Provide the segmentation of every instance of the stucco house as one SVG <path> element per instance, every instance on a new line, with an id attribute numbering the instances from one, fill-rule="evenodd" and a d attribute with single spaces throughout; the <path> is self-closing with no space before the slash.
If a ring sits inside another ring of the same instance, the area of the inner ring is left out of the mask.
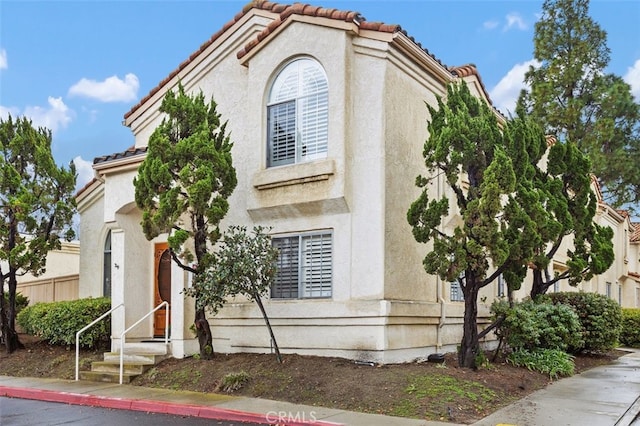
<path id="1" fill-rule="evenodd" d="M 123 303 L 127 309 L 113 312 L 112 327 L 115 347 L 121 331 L 148 313 L 163 299 L 170 303 L 170 335 L 172 356 L 181 357 L 198 351 L 197 342 L 190 328 L 194 316 L 193 302 L 181 293 L 191 277 L 169 260 L 165 235 L 148 242 L 140 229 L 141 213 L 134 201 L 133 177 L 145 156 L 148 138 L 163 118 L 158 110 L 164 94 L 181 82 L 188 93 L 202 90 L 207 98 L 214 97 L 231 133 L 238 183 L 223 225 L 267 225 L 280 252 L 278 280 L 265 304 L 282 351 L 388 362 L 408 361 L 435 351 L 454 350 L 461 338 L 463 307 L 451 285 L 425 273 L 421 264 L 427 248 L 415 242 L 406 219 L 406 210 L 417 195 L 414 178 L 423 171 L 422 146 L 426 137 L 427 103 L 434 105 L 451 81 L 465 81 L 476 96 L 490 102 L 475 66 L 447 67 L 398 26 L 366 21 L 358 13 L 298 4 L 288 5 L 257 1 L 245 7 L 127 113 L 123 122 L 136 135 L 133 148 L 94 159 L 95 179 L 78 193 L 77 202 L 81 217 L 80 297 L 111 295 L 113 306 Z M 216 352 L 269 352 L 271 343 L 256 305 L 234 299 L 211 322 Z M 130 334 L 135 338 L 147 338 L 164 333 L 164 317 L 151 316 Z M 503 291 L 498 283 L 482 290 L 488 301 L 479 308 L 486 315 L 491 300 Z M 635 277 L 624 271 L 631 294 L 640 287 L 635 243 Z M 434 197 L 446 189 L 440 180 L 432 188 Z M 456 218 L 452 216 L 447 226 L 455 226 Z"/>

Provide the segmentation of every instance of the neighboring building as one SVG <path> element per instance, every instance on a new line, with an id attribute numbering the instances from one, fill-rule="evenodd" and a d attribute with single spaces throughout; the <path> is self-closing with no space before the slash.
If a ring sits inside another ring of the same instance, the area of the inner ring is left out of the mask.
<path id="1" fill-rule="evenodd" d="M 415 242 L 406 219 L 407 208 L 420 192 L 414 185 L 415 177 L 424 171 L 422 152 L 428 114 L 425 102 L 436 106 L 436 96 L 445 94 L 447 83 L 464 80 L 476 96 L 490 102 L 474 65 L 448 68 L 397 26 L 368 22 L 356 13 L 296 4 L 291 6 L 259 1 L 246 7 L 215 34 L 125 115 L 125 123 L 135 135 L 135 145 L 123 152 L 94 159 L 96 178 L 76 196 L 81 217 L 80 297 L 110 295 L 114 306 L 124 302 L 126 313 L 115 311 L 112 323 L 114 337 L 154 308 L 161 299 L 171 303 L 171 351 L 178 358 L 198 351 L 197 341 L 189 329 L 194 318 L 193 300 L 183 298 L 182 289 L 189 284 L 189 275 L 168 260 L 166 234 L 148 242 L 140 229 L 141 213 L 134 201 L 133 177 L 145 156 L 148 139 L 163 117 L 158 110 L 164 94 L 180 81 L 188 92 L 202 90 L 207 98 L 214 97 L 231 133 L 238 185 L 230 200 L 230 210 L 222 225 L 272 226 L 273 243 L 281 249 L 278 281 L 265 305 L 282 351 L 388 362 L 408 361 L 435 351 L 454 350 L 461 337 L 464 305 L 451 285 L 425 273 L 421 262 L 428 248 Z M 252 303 L 233 300 L 211 322 L 216 352 L 269 352 L 270 341 L 258 308 Z M 132 337 L 145 338 L 164 332 L 161 318 L 150 318 L 133 331 Z M 502 291 L 498 284 L 481 292 L 489 300 L 480 306 L 481 315 L 487 315 L 490 301 Z M 441 179 L 432 186 L 433 196 L 444 194 L 445 184 Z M 457 219 L 451 216 L 445 226 L 454 227 Z M 638 273 L 636 241 L 634 271 Z"/>
<path id="2" fill-rule="evenodd" d="M 60 249 L 51 251 L 47 254 L 46 267 L 46 272 L 36 277 L 30 273 L 16 276 L 18 282 L 17 291 L 28 298 L 30 305 L 40 302 L 48 302 L 68 300 L 74 300 L 78 298 L 79 270 L 80 247 L 78 241 L 66 242 L 62 240 Z"/>

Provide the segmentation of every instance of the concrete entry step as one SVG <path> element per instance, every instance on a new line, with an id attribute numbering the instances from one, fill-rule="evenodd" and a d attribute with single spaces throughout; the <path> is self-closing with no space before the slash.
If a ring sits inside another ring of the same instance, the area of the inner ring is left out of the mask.
<path id="1" fill-rule="evenodd" d="M 168 352 L 168 345 L 163 342 L 132 342 L 124 344 L 123 359 L 123 374 L 122 379 L 123 383 L 130 383 L 132 379 L 143 373 L 161 361 L 169 357 Z M 96 361 L 91 363 L 91 371 L 83 371 L 79 372 L 79 378 L 83 380 L 101 382 L 120 383 L 120 353 L 119 352 L 106 352 L 103 356 L 103 361 Z"/>

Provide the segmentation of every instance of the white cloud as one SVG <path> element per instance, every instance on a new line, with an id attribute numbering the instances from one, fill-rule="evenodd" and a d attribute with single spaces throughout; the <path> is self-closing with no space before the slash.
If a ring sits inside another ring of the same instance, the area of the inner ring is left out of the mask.
<path id="1" fill-rule="evenodd" d="M 628 83 L 631 87 L 632 93 L 636 100 L 636 101 L 640 102 L 640 59 L 637 59 L 633 65 L 627 69 L 627 73 L 623 77 L 624 81 Z"/>
<path id="2" fill-rule="evenodd" d="M 61 128 L 65 128 L 72 120 L 73 111 L 68 108 L 63 102 L 61 97 L 55 98 L 49 96 L 48 101 L 49 107 L 31 106 L 27 106 L 24 111 L 23 115 L 31 119 L 34 126 L 41 126 L 46 127 L 53 132 L 55 132 Z"/>
<path id="3" fill-rule="evenodd" d="M 76 191 L 83 187 L 93 179 L 94 175 L 94 171 L 92 166 L 92 162 L 84 160 L 81 156 L 77 156 L 72 160 L 75 165 L 78 176 L 76 184 Z"/>
<path id="4" fill-rule="evenodd" d="M 8 65 L 6 51 L 5 49 L 0 49 L 0 69 L 7 69 L 8 67 Z"/>
<path id="5" fill-rule="evenodd" d="M 531 60 L 520 64 L 517 64 L 510 70 L 507 73 L 490 92 L 490 96 L 495 107 L 504 114 L 513 113 L 521 90 L 526 87 L 524 81 L 524 77 L 530 66 L 538 67 L 539 63 L 535 60 Z"/>
<path id="6" fill-rule="evenodd" d="M 499 22 L 494 20 L 489 20 L 491 21 L 485 21 L 483 24 L 483 28 L 489 30 L 495 29 L 499 24 Z"/>
<path id="7" fill-rule="evenodd" d="M 82 96 L 98 100 L 102 102 L 129 102 L 137 99 L 137 92 L 139 88 L 139 82 L 138 78 L 135 74 L 129 73 L 121 80 L 115 75 L 107 78 L 101 82 L 83 78 L 71 87 L 68 92 L 69 96 Z"/>
<path id="8" fill-rule="evenodd" d="M 14 118 L 19 115 L 19 111 L 17 108 L 13 107 L 5 107 L 1 105 L 0 106 L 0 118 L 4 119 L 8 118 L 9 113 Z"/>
<path id="9" fill-rule="evenodd" d="M 506 31 L 515 27 L 519 30 L 526 30 L 527 26 L 522 17 L 517 12 L 513 12 L 506 15 L 506 22 L 505 26 L 503 30 Z"/>

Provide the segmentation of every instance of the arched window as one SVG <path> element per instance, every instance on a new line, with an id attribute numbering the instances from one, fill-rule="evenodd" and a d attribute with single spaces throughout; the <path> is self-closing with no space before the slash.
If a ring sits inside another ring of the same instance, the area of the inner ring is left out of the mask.
<path id="1" fill-rule="evenodd" d="M 106 237 L 104 246 L 103 267 L 103 296 L 111 298 L 111 272 L 112 268 L 111 257 L 111 231 L 109 231 Z"/>
<path id="2" fill-rule="evenodd" d="M 307 58 L 301 58 L 288 63 L 279 73 L 272 84 L 268 99 L 267 111 L 268 123 L 268 151 L 267 166 L 271 167 L 313 160 L 327 157 L 328 135 L 328 86 L 326 76 L 322 67 L 314 60 Z"/>

